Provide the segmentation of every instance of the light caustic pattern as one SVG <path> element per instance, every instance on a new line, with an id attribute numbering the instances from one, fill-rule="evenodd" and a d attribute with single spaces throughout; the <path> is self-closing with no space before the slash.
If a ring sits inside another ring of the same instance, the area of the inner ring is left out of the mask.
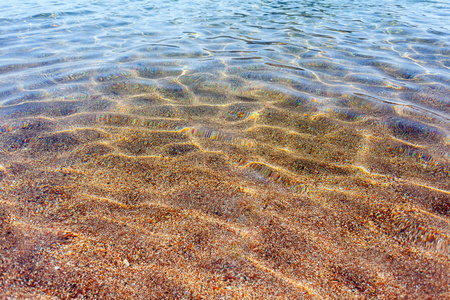
<path id="1" fill-rule="evenodd" d="M 445 170 L 445 165 L 436 160 L 433 156 L 423 151 L 417 149 L 413 149 L 409 147 L 403 146 L 399 146 L 394 149 L 400 154 L 412 157 L 425 164 L 435 166 L 439 169 L 443 170 L 444 168 Z"/>
<path id="2" fill-rule="evenodd" d="M 256 147 L 256 141 L 245 139 L 239 137 L 231 136 L 219 131 L 205 128 L 183 127 L 180 125 L 164 121 L 145 120 L 127 116 L 113 115 L 106 114 L 108 115 L 99 115 L 95 117 L 91 117 L 92 121 L 108 124 L 148 127 L 166 130 L 171 130 L 184 132 L 196 137 L 209 140 L 221 142 L 250 149 Z M 255 171 L 261 175 L 292 190 L 295 193 L 306 193 L 308 189 L 305 184 L 300 183 L 289 176 L 281 173 L 273 168 L 261 163 L 255 162 L 245 163 L 245 168 Z M 241 165 L 244 159 L 238 159 L 238 160 Z"/>
<path id="3" fill-rule="evenodd" d="M 179 131 L 190 134 L 193 136 L 211 140 L 218 141 L 234 145 L 247 147 L 251 148 L 255 146 L 255 141 L 245 139 L 238 137 L 232 136 L 216 130 L 205 128 L 188 127 L 184 126 L 180 120 L 179 124 L 169 120 L 147 120 L 128 116 L 109 114 L 100 115 L 88 117 L 88 120 L 95 123 L 102 123 L 107 125 L 128 126 L 136 126 L 166 130 Z"/>
<path id="4" fill-rule="evenodd" d="M 246 140 L 238 137 L 234 137 L 215 130 L 202 128 L 195 128 L 185 128 L 182 130 L 188 132 L 194 136 L 212 140 L 217 141 L 228 143 L 234 145 L 247 147 L 251 148 L 255 147 L 255 142 L 250 140 Z"/>
<path id="5" fill-rule="evenodd" d="M 173 130 L 177 131 L 181 130 L 186 127 L 181 125 L 174 122 L 168 121 L 170 120 L 165 121 L 159 120 L 149 120 L 137 118 L 129 116 L 118 115 L 110 114 L 102 114 L 100 115 L 88 117 L 89 121 L 97 123 L 102 123 L 107 125 L 126 126 L 137 126 L 155 128 L 169 130 Z"/>
<path id="6" fill-rule="evenodd" d="M 381 124 L 382 126 L 391 130 L 395 136 L 409 140 L 417 140 L 421 142 L 434 141 L 449 144 L 450 138 L 446 132 L 435 127 L 407 120 L 395 120 L 390 122 L 382 122 Z"/>
<path id="7" fill-rule="evenodd" d="M 308 189 L 305 184 L 302 184 L 290 178 L 286 175 L 281 174 L 280 172 L 264 164 L 260 163 L 253 162 L 245 165 L 244 167 L 251 169 L 264 176 L 270 179 L 283 185 L 292 190 L 296 193 L 307 193 Z"/>
<path id="8" fill-rule="evenodd" d="M 293 178 L 297 177 L 293 174 L 289 174 L 289 176 L 285 170 L 278 171 L 275 167 L 266 165 L 266 164 L 258 162 L 250 162 L 244 158 L 240 157 L 229 157 L 230 161 L 242 168 L 253 171 L 269 179 L 286 187 L 295 193 L 304 194 L 309 191 L 307 184 L 303 183 Z"/>
<path id="9" fill-rule="evenodd" d="M 30 127 L 30 122 L 26 121 L 22 122 L 14 124 L 0 126 L 0 133 L 6 133 L 11 132 L 18 129 L 26 129 Z"/>
<path id="10" fill-rule="evenodd" d="M 1 243 L 0 280 L 6 298 L 81 298 L 184 299 L 348 299 L 447 298 L 450 287 L 449 255 L 450 161 L 449 50 L 441 0 L 431 2 L 411 1 L 407 4 L 352 1 L 293 1 L 249 3 L 244 1 L 198 2 L 179 1 L 150 6 L 127 0 L 110 2 L 106 10 L 100 10 L 96 1 L 87 1 L 81 10 L 66 1 L 54 0 L 52 10 L 38 4 L 8 5 L 0 13 L 2 40 L 0 44 L 0 235 Z"/>
<path id="11" fill-rule="evenodd" d="M 436 251 L 445 255 L 450 255 L 450 239 L 449 235 L 436 229 L 429 228 L 423 225 L 418 224 L 418 223 L 407 216 L 398 212 L 394 215 L 393 221 L 394 225 L 399 229 L 401 234 L 407 239 L 427 249 L 432 249 L 430 250 Z"/>

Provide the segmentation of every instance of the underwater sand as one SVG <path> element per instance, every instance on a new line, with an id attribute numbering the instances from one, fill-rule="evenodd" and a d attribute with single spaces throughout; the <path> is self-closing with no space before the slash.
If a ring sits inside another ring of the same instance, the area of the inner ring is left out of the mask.
<path id="1" fill-rule="evenodd" d="M 347 18 L 348 34 L 361 42 L 357 45 L 343 43 L 348 38 L 324 25 L 308 28 L 305 14 L 279 16 L 299 18 L 294 25 L 310 32 L 289 31 L 288 38 L 281 35 L 284 23 L 244 18 L 249 23 L 238 30 L 224 20 L 213 20 L 214 8 L 209 6 L 204 20 L 189 23 L 194 17 L 180 19 L 165 15 L 171 5 L 160 7 L 160 23 L 183 27 L 183 38 L 164 27 L 161 32 L 171 32 L 167 41 L 158 32 L 134 35 L 127 31 L 141 29 L 139 21 L 122 24 L 117 16 L 109 26 L 98 21 L 104 17 L 84 9 L 78 14 L 35 14 L 22 24 L 19 18 L 3 21 L 4 34 L 0 76 L 0 299 L 450 299 L 450 89 L 448 76 L 449 47 L 442 32 L 417 29 L 382 19 L 381 28 L 373 29 L 370 21 L 361 21 L 366 31 L 357 31 Z M 49 31 L 48 44 L 39 49 L 40 34 Z M 358 35 L 369 34 L 368 43 Z M 18 35 L 26 46 L 16 44 Z M 331 16 L 332 7 L 321 13 Z M 314 26 L 324 21 L 316 16 Z M 279 28 L 274 34 L 268 25 Z"/>
<path id="2" fill-rule="evenodd" d="M 170 106 L 175 117 L 147 118 L 137 114 L 79 113 L 72 116 L 28 118 L 1 135 L 2 181 L 1 203 L 2 284 L 6 298 L 74 298 L 121 299 L 218 298 L 244 299 L 395 298 L 405 296 L 418 299 L 432 295 L 443 298 L 449 297 L 449 158 L 434 159 L 427 150 L 411 146 L 412 142 L 434 140 L 429 135 L 412 133 L 410 143 L 396 138 L 391 127 L 367 125 L 368 121 L 346 121 L 323 114 L 305 114 L 281 107 L 277 101 L 256 100 L 250 104 L 236 100 L 228 105 Z M 211 110 L 217 114 L 214 130 L 203 127 L 181 127 L 184 122 L 199 123 Z M 158 105 L 145 105 L 145 113 L 157 115 L 162 107 Z"/>

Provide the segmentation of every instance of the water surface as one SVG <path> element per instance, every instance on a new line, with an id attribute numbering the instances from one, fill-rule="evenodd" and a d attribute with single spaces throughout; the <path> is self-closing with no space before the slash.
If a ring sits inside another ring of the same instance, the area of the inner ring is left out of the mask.
<path id="1" fill-rule="evenodd" d="M 2 293 L 7 298 L 216 299 L 263 299 L 440 298 L 449 297 L 450 171 L 450 10 L 447 1 L 74 1 L 18 1 L 0 4 L 0 222 L 1 236 L 0 260 Z"/>

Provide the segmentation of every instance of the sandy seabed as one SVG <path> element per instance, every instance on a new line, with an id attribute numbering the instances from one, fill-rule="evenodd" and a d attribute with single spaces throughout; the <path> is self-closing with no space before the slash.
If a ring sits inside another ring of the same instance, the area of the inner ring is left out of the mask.
<path id="1" fill-rule="evenodd" d="M 36 116 L 9 114 L 13 117 L 2 128 L 0 136 L 0 299 L 373 299 L 450 299 L 449 221 L 450 211 L 449 177 L 450 163 L 443 151 L 449 144 L 441 136 L 403 124 L 387 125 L 368 119 L 353 119 L 347 115 L 304 112 L 289 108 L 289 99 L 278 99 L 275 104 L 266 104 L 243 97 L 228 105 L 198 104 L 171 106 L 140 97 L 131 97 L 128 104 L 133 108 L 121 113 L 112 113 L 115 101 L 95 98 L 88 110 L 65 115 L 45 116 L 43 110 L 55 115 L 51 108 L 36 109 Z M 206 125 L 198 120 L 220 116 Z M 68 101 L 63 108 L 68 112 L 72 102 Z M 414 146 L 417 140 L 423 147 Z"/>

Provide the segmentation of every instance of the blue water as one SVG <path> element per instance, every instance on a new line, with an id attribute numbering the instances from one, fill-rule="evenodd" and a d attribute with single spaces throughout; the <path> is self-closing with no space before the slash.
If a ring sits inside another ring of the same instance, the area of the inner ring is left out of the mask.
<path id="1" fill-rule="evenodd" d="M 47 0 L 33 1 L 15 0 L 0 3 L 0 207 L 13 221 L 2 221 L 1 228 L 11 228 L 15 240 L 0 250 L 20 265 L 8 264 L 10 280 L 6 289 L 13 298 L 22 292 L 17 277 L 35 278 L 30 298 L 52 294 L 59 298 L 91 291 L 90 298 L 131 293 L 131 298 L 156 298 L 201 295 L 208 299 L 239 298 L 245 293 L 266 299 L 328 298 L 398 298 L 408 295 L 412 300 L 448 296 L 450 239 L 450 8 L 448 0 L 428 1 L 397 0 L 339 1 L 219 1 Z M 106 244 L 109 254 L 90 253 L 95 242 Z M 113 272 L 123 275 L 110 277 L 110 284 L 97 283 L 98 275 Z M 70 259 L 79 258 L 82 272 L 73 271 Z M 60 280 L 60 268 L 75 285 Z"/>
<path id="2" fill-rule="evenodd" d="M 107 76 L 146 67 L 161 73 L 158 77 L 207 73 L 219 80 L 233 76 L 245 83 L 235 84 L 240 89 L 243 85 L 260 84 L 294 94 L 301 93 L 299 97 L 320 98 L 320 109 L 336 104 L 336 98 L 343 94 L 354 95 L 358 93 L 376 101 L 407 105 L 448 120 L 449 51 L 449 10 L 447 1 L 374 1 L 361 3 L 352 1 L 287 1 L 277 2 L 267 1 L 253 2 L 237 1 L 77 1 L 70 3 L 63 1 L 18 1 L 0 6 L 1 50 L 1 79 L 0 100 L 4 104 L 16 103 L 31 98 L 53 98 L 77 89 L 76 94 L 97 92 L 100 88 L 89 81 L 99 76 Z M 317 83 L 317 88 L 308 86 Z"/>

